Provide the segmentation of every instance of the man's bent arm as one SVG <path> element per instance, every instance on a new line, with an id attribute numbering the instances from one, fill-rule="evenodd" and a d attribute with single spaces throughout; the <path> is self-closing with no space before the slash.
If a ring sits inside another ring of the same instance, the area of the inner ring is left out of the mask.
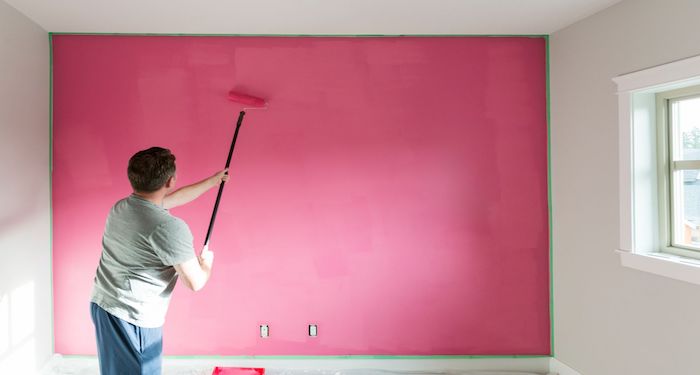
<path id="1" fill-rule="evenodd" d="M 165 196 L 163 200 L 163 208 L 168 209 L 183 205 L 192 201 L 211 188 L 219 185 L 222 181 L 226 181 L 229 175 L 225 174 L 227 170 L 222 170 L 216 174 L 199 182 L 183 187 Z"/>
<path id="2" fill-rule="evenodd" d="M 205 248 L 199 257 L 193 258 L 183 263 L 174 266 L 178 274 L 189 289 L 193 291 L 198 291 L 202 289 L 210 278 L 213 259 L 213 253 L 206 248 Z"/>

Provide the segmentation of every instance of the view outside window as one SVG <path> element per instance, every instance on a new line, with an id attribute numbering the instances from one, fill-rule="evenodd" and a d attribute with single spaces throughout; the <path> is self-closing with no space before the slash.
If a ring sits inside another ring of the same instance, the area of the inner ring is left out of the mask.
<path id="1" fill-rule="evenodd" d="M 700 250 L 700 97 L 674 99 L 670 103 L 670 115 L 673 162 L 686 161 L 691 163 L 674 163 L 672 179 L 671 183 L 673 195 L 672 213 L 673 239 L 673 244 Z M 691 161 L 698 161 L 697 165 Z"/>

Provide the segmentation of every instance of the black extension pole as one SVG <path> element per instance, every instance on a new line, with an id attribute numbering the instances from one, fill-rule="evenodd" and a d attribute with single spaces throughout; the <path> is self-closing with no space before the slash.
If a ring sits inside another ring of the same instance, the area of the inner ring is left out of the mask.
<path id="1" fill-rule="evenodd" d="M 216 200 L 210 221 L 204 244 L 205 248 L 207 246 L 212 232 L 220 201 L 224 187 L 226 181 L 222 181 L 220 184 Z M 233 139 L 231 144 L 226 163 L 225 168 L 229 168 L 236 141 L 245 113 L 245 111 L 241 111 L 238 118 L 236 127 Z"/>

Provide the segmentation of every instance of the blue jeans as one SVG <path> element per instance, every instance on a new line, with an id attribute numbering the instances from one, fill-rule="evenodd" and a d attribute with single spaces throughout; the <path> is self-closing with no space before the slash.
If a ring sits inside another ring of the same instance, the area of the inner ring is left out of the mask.
<path id="1" fill-rule="evenodd" d="M 124 321 L 110 314 L 94 303 L 91 303 L 91 314 L 95 329 L 97 341 L 98 355 L 101 375 L 160 375 L 162 364 L 162 328 L 143 328 Z"/>

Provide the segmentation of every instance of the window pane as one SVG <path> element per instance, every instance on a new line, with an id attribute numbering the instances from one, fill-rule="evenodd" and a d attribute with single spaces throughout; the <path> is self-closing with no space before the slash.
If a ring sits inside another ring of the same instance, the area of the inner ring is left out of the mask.
<path id="1" fill-rule="evenodd" d="M 674 173 L 674 188 L 673 195 L 674 199 L 673 220 L 674 244 L 700 249 L 700 170 L 683 170 Z"/>
<path id="2" fill-rule="evenodd" d="M 700 96 L 695 98 L 676 100 L 672 106 L 672 121 L 675 131 L 680 137 L 679 143 L 682 144 L 682 151 L 674 156 L 674 160 L 700 160 Z"/>

